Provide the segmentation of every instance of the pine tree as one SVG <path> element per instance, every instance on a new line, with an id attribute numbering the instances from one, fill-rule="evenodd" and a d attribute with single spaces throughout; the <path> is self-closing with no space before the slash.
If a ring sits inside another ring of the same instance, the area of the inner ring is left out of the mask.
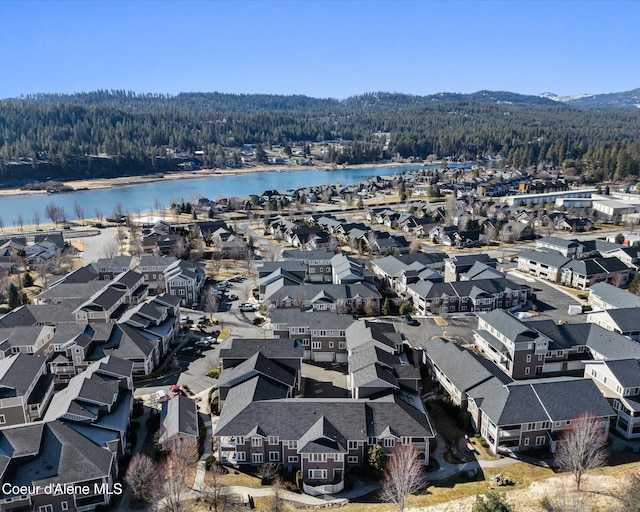
<path id="1" fill-rule="evenodd" d="M 8 305 L 10 310 L 14 309 L 21 305 L 21 299 L 19 291 L 17 287 L 13 283 L 9 285 L 8 300 Z"/>

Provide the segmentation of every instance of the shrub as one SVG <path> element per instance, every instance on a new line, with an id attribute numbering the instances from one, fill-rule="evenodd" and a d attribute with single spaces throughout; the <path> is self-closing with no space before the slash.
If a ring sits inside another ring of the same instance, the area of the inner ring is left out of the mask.
<path id="1" fill-rule="evenodd" d="M 219 368 L 215 368 L 207 373 L 207 376 L 210 378 L 218 379 L 220 375 L 221 371 L 221 369 Z"/>
<path id="2" fill-rule="evenodd" d="M 592 311 L 592 306 L 590 305 L 582 305 L 581 308 L 583 313 L 587 312 Z"/>
<path id="3" fill-rule="evenodd" d="M 414 308 L 411 304 L 407 303 L 403 303 L 400 307 L 399 311 L 400 315 L 409 314 L 413 313 L 414 309 Z"/>
<path id="4" fill-rule="evenodd" d="M 304 488 L 303 487 L 303 475 L 302 470 L 298 470 L 295 477 L 296 479 L 296 486 L 300 489 Z"/>
<path id="5" fill-rule="evenodd" d="M 205 468 L 208 472 L 212 467 L 212 466 L 216 464 L 217 462 L 215 455 L 212 454 L 208 456 L 205 461 Z"/>

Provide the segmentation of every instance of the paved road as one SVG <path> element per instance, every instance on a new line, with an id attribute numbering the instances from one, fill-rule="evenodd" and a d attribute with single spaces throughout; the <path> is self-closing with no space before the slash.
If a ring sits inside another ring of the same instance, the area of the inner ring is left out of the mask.
<path id="1" fill-rule="evenodd" d="M 104 228 L 100 230 L 100 234 L 94 236 L 73 238 L 73 241 L 84 241 L 85 249 L 81 259 L 86 263 L 90 263 L 104 257 L 115 248 L 116 248 L 115 254 L 117 255 L 117 243 L 116 238 L 117 228 Z"/>

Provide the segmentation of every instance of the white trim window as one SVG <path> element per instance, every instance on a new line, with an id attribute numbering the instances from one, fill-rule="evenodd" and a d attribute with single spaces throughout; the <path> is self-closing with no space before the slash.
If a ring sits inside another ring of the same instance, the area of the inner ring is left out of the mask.
<path id="1" fill-rule="evenodd" d="M 257 464 L 261 464 L 263 461 L 263 454 L 261 453 L 253 453 L 252 456 L 252 463 Z"/>
<path id="2" fill-rule="evenodd" d="M 252 437 L 251 440 L 251 446 L 254 447 L 262 447 L 263 443 L 263 441 L 261 437 Z"/>
<path id="3" fill-rule="evenodd" d="M 359 461 L 359 460 L 358 456 L 348 456 L 347 462 L 350 463 L 358 463 Z"/>
<path id="4" fill-rule="evenodd" d="M 40 506 L 39 505 L 38 511 L 41 512 L 53 512 L 53 505 L 49 504 L 48 504 Z"/>
<path id="5" fill-rule="evenodd" d="M 288 443 L 288 448 L 291 449 L 297 449 L 297 440 L 289 440 Z"/>
<path id="6" fill-rule="evenodd" d="M 308 471 L 308 475 L 309 479 L 315 480 L 326 479 L 327 475 L 327 470 L 325 469 L 311 469 L 309 470 Z"/>
<path id="7" fill-rule="evenodd" d="M 383 446 L 386 448 L 393 448 L 395 445 L 395 438 L 384 438 L 383 442 Z"/>
<path id="8" fill-rule="evenodd" d="M 272 462 L 277 462 L 280 460 L 280 456 L 279 452 L 275 451 L 270 451 L 269 454 L 269 461 Z"/>
<path id="9" fill-rule="evenodd" d="M 298 463 L 299 459 L 298 456 L 288 456 L 287 461 L 289 463 Z"/>
<path id="10" fill-rule="evenodd" d="M 238 462 L 242 462 L 246 461 L 246 453 L 243 451 L 239 451 L 241 452 L 236 452 L 236 459 Z"/>

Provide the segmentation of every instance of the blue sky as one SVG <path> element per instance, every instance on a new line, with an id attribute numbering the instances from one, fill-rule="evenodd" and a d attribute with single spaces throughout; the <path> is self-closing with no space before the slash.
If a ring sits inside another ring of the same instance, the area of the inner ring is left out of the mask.
<path id="1" fill-rule="evenodd" d="M 324 1 L 209 1 L 183 2 L 161 1 L 0 1 L 0 99 L 38 92 L 74 92 L 101 89 L 122 89 L 145 92 L 215 91 L 241 93 L 302 94 L 319 97 L 343 98 L 365 92 L 392 91 L 422 95 L 440 92 L 472 92 L 484 89 L 536 94 L 548 91 L 560 94 L 619 92 L 640 87 L 640 43 L 637 26 L 640 19 L 640 2 L 558 1 Z"/>

